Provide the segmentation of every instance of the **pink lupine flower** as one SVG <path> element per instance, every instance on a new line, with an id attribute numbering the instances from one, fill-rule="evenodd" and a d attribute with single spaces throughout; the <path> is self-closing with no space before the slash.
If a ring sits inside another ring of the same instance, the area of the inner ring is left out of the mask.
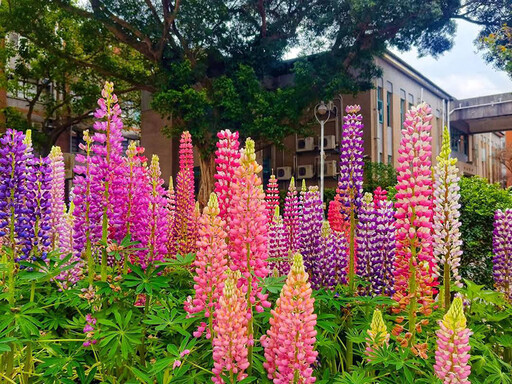
<path id="1" fill-rule="evenodd" d="M 437 347 L 435 355 L 436 361 L 434 368 L 436 375 L 446 384 L 456 383 L 461 384 L 470 384 L 468 378 L 471 372 L 471 367 L 469 364 L 470 352 L 469 338 L 472 333 L 470 329 L 466 327 L 466 319 L 463 312 L 463 304 L 460 297 L 456 297 L 453 302 L 449 310 L 439 322 L 440 328 L 436 333 L 437 337 Z"/>
<path id="2" fill-rule="evenodd" d="M 275 309 L 271 310 L 270 328 L 261 340 L 265 350 L 266 361 L 263 365 L 267 371 L 269 379 L 277 384 L 300 383 L 304 384 L 314 383 L 316 379 L 313 375 L 312 365 L 316 360 L 318 354 L 314 349 L 316 338 L 316 314 L 314 314 L 314 301 L 311 288 L 301 255 L 296 252 L 293 257 L 293 263 L 285 284 L 277 301 Z"/>
<path id="3" fill-rule="evenodd" d="M 83 331 L 86 335 L 86 339 L 83 343 L 83 347 L 88 347 L 97 343 L 97 341 L 94 337 L 94 326 L 96 323 L 96 319 L 92 317 L 92 315 L 87 313 L 86 318 L 86 324 L 84 327 Z"/>
<path id="4" fill-rule="evenodd" d="M 180 141 L 179 159 L 180 167 L 176 180 L 176 209 L 173 230 L 173 235 L 176 242 L 176 253 L 183 255 L 195 252 L 196 248 L 195 239 L 193 234 L 196 223 L 194 219 L 195 199 L 194 195 L 193 152 L 192 138 L 189 132 L 185 130 L 182 134 Z"/>
<path id="5" fill-rule="evenodd" d="M 396 214 L 396 246 L 395 271 L 395 298 L 403 309 L 412 300 L 416 301 L 423 305 L 423 310 L 428 311 L 428 304 L 432 302 L 433 288 L 437 285 L 436 264 L 432 249 L 432 197 L 431 150 L 430 122 L 432 118 L 431 109 L 427 104 L 423 103 L 407 112 L 404 124 L 400 146 L 397 173 Z M 409 286 L 412 274 L 415 281 L 414 286 Z"/>
<path id="6" fill-rule="evenodd" d="M 214 366 L 212 371 L 216 375 L 211 379 L 215 383 L 225 383 L 221 376 L 226 375 L 231 378 L 231 382 L 240 381 L 247 377 L 245 370 L 249 367 L 248 354 L 248 345 L 252 345 L 253 340 L 248 338 L 248 327 L 247 304 L 244 293 L 237 286 L 239 273 L 229 273 L 223 289 L 223 294 L 220 298 L 217 313 L 217 323 L 215 327 L 215 336 L 213 340 L 213 354 Z"/>
<path id="7" fill-rule="evenodd" d="M 276 207 L 280 206 L 279 205 L 279 190 L 278 181 L 273 173 L 270 177 L 267 187 L 266 195 L 265 197 L 267 209 L 268 219 L 269 224 L 273 220 Z"/>
<path id="8" fill-rule="evenodd" d="M 367 331 L 368 336 L 366 339 L 366 345 L 365 354 L 368 360 L 370 361 L 377 350 L 383 347 L 384 345 L 388 345 L 390 337 L 383 319 L 381 311 L 379 309 L 375 309 L 373 314 L 372 321 L 370 327 Z"/>
<path id="9" fill-rule="evenodd" d="M 459 229 L 461 225 L 460 219 L 460 201 L 458 168 L 456 167 L 457 159 L 450 158 L 450 134 L 446 126 L 443 133 L 442 149 L 440 155 L 437 157 L 438 163 L 434 168 L 434 202 L 433 251 L 438 263 L 444 266 L 443 287 L 444 285 L 444 305 L 447 310 L 450 304 L 450 283 L 453 281 L 456 286 L 462 287 L 461 277 L 458 271 L 462 253 L 461 247 L 462 245 L 461 234 Z"/>
<path id="10" fill-rule="evenodd" d="M 222 293 L 226 276 L 228 248 L 226 242 L 227 234 L 225 228 L 225 222 L 219 215 L 220 211 L 216 194 L 212 192 L 208 203 L 199 219 L 198 228 L 197 253 L 193 265 L 195 272 L 194 281 L 195 297 L 190 301 L 185 302 L 185 309 L 189 314 L 193 314 L 204 311 L 204 315 L 208 320 L 208 326 L 206 330 L 206 337 L 211 339 L 216 323 L 216 315 L 220 297 Z M 202 334 L 206 324 L 202 324 L 194 336 L 198 337 Z"/>
<path id="11" fill-rule="evenodd" d="M 181 360 L 177 359 L 173 362 L 173 370 L 181 366 L 182 363 Z"/>
<path id="12" fill-rule="evenodd" d="M 262 168 L 256 161 L 255 149 L 253 140 L 247 139 L 245 148 L 242 152 L 240 165 L 235 172 L 235 183 L 232 183 L 232 190 L 231 205 L 228 211 L 230 223 L 229 234 L 231 269 L 240 271 L 242 276 L 240 282 L 243 287 L 243 292 L 248 294 L 249 305 L 248 310 L 251 317 L 253 306 L 259 312 L 263 312 L 263 307 L 269 307 L 270 303 L 266 299 L 268 295 L 262 293 L 262 279 L 268 275 L 267 260 L 267 235 L 268 227 L 264 193 L 261 187 L 262 182 L 258 175 Z"/>
<path id="13" fill-rule="evenodd" d="M 218 132 L 217 136 L 219 140 L 216 145 L 217 149 L 215 153 L 216 173 L 214 176 L 216 180 L 214 190 L 219 200 L 220 217 L 224 220 L 228 220 L 228 209 L 231 203 L 231 184 L 235 182 L 234 175 L 235 170 L 239 167 L 240 163 L 239 138 L 239 133 L 226 130 Z"/>
<path id="14" fill-rule="evenodd" d="M 287 229 L 288 234 L 289 238 L 290 249 L 297 250 L 298 242 L 298 235 L 300 216 L 300 208 L 298 194 L 295 184 L 294 178 L 292 176 L 289 186 L 284 205 L 284 211 L 283 215 L 284 219 L 284 223 Z"/>

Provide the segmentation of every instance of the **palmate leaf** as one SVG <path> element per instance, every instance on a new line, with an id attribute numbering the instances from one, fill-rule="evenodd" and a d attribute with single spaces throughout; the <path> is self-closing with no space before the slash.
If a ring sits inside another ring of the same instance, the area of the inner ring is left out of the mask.
<path id="1" fill-rule="evenodd" d="M 345 372 L 341 378 L 336 380 L 334 384 L 368 384 L 376 382 L 370 377 L 366 374 L 366 372 L 360 370 L 356 370 L 350 373 L 346 372 Z"/>

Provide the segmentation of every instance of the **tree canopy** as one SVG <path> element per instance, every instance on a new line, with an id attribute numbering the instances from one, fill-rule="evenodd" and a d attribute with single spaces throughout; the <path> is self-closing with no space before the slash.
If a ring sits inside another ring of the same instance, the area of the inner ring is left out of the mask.
<path id="1" fill-rule="evenodd" d="M 451 47 L 455 28 L 454 18 L 468 19 L 485 26 L 502 25 L 508 0 L 493 1 L 492 12 L 488 11 L 487 1 L 433 0 L 243 0 L 88 0 L 7 0 L 0 15 L 0 23 L 9 31 L 16 31 L 38 46 L 75 66 L 92 70 L 100 75 L 154 93 L 153 107 L 163 115 L 170 117 L 167 133 L 174 136 L 186 129 L 191 131 L 194 143 L 209 166 L 216 132 L 225 128 L 238 129 L 243 137 L 251 136 L 259 143 L 280 143 L 284 137 L 303 128 L 304 116 L 310 116 L 308 108 L 314 100 L 330 98 L 336 92 L 356 92 L 371 87 L 371 79 L 379 73 L 373 58 L 392 45 L 404 51 L 415 45 L 421 54 L 437 55 Z M 285 87 L 275 79 L 284 74 L 293 74 L 294 80 Z M 293 60 L 283 60 L 296 50 L 307 54 Z"/>

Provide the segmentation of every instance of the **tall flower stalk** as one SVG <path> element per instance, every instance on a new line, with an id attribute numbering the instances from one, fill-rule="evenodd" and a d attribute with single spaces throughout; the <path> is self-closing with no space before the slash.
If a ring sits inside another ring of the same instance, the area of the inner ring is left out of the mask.
<path id="1" fill-rule="evenodd" d="M 268 257 L 270 260 L 269 264 L 271 271 L 274 271 L 283 276 L 287 275 L 290 269 L 290 261 L 288 257 L 289 249 L 290 249 L 288 233 L 286 227 L 283 222 L 283 220 L 279 213 L 279 206 L 276 205 L 273 218 L 269 226 L 268 243 Z"/>
<path id="2" fill-rule="evenodd" d="M 197 337 L 201 336 L 206 329 L 206 339 L 215 338 L 214 330 L 216 326 L 217 312 L 219 305 L 219 300 L 222 294 L 226 278 L 228 249 L 226 241 L 227 235 L 225 228 L 226 223 L 220 216 L 220 211 L 216 193 L 211 193 L 208 205 L 204 208 L 203 213 L 199 219 L 198 224 L 197 254 L 193 264 L 195 272 L 194 281 L 195 297 L 185 303 L 185 308 L 188 313 L 192 315 L 203 311 L 208 323 L 203 322 L 194 334 Z"/>
<path id="3" fill-rule="evenodd" d="M 397 245 L 395 264 L 395 298 L 399 303 L 401 308 L 409 307 L 409 332 L 413 335 L 410 339 L 411 346 L 414 342 L 418 304 L 422 305 L 421 311 L 429 313 L 432 300 L 433 288 L 436 284 L 436 266 L 432 251 L 432 241 L 431 237 L 432 223 L 432 194 L 431 149 L 430 122 L 432 118 L 431 109 L 427 104 L 423 103 L 407 112 L 402 133 L 402 137 L 398 151 L 399 155 L 397 172 L 396 215 L 396 233 Z"/>
<path id="4" fill-rule="evenodd" d="M 314 299 L 301 254 L 296 252 L 293 256 L 293 263 L 276 305 L 275 309 L 271 310 L 270 328 L 261 340 L 265 350 L 265 357 L 266 361 L 263 365 L 267 371 L 269 379 L 276 383 L 315 383 L 312 366 L 315 362 L 318 353 L 313 349 L 316 339 L 316 314 L 314 314 Z"/>
<path id="5" fill-rule="evenodd" d="M 268 274 L 267 260 L 268 254 L 267 245 L 268 225 L 264 194 L 261 180 L 258 175 L 263 168 L 256 161 L 254 140 L 247 139 L 245 147 L 242 151 L 240 165 L 234 173 L 235 181 L 232 185 L 231 205 L 228 212 L 230 216 L 229 239 L 231 269 L 241 272 L 240 284 L 248 302 L 248 311 L 247 315 L 250 320 L 248 328 L 248 338 L 250 346 L 249 361 L 252 362 L 253 322 L 253 309 L 259 312 L 263 312 L 263 307 L 269 307 L 270 303 L 266 300 L 268 295 L 262 292 L 262 281 Z"/>
<path id="6" fill-rule="evenodd" d="M 322 255 L 319 261 L 319 266 L 318 271 L 321 276 L 322 286 L 330 289 L 334 289 L 339 285 L 347 283 L 348 248 L 346 240 L 343 233 L 331 229 L 328 221 L 324 221 L 322 229 L 322 242 L 321 251 Z"/>
<path id="7" fill-rule="evenodd" d="M 374 286 L 379 284 L 379 280 L 381 280 L 383 271 L 380 268 L 377 249 L 379 245 L 377 242 L 377 233 L 376 210 L 374 206 L 373 198 L 371 193 L 365 193 L 363 197 L 361 206 L 359 212 L 357 228 L 357 242 L 358 258 L 357 269 L 358 275 L 368 284 L 360 289 L 361 293 L 368 295 L 374 295 Z"/>
<path id="8" fill-rule="evenodd" d="M 379 295 L 384 295 L 392 296 L 394 293 L 394 268 L 396 241 L 395 234 L 395 222 L 393 206 L 393 202 L 386 200 L 385 195 L 377 192 L 374 196 L 374 200 L 376 207 L 375 215 L 376 217 L 376 236 L 375 240 L 377 245 L 376 253 L 373 257 L 374 261 L 373 265 L 376 272 L 372 281 L 372 286 L 374 294 Z"/>
<path id="9" fill-rule="evenodd" d="M 234 171 L 240 166 L 239 133 L 237 132 L 232 132 L 229 130 L 222 130 L 217 135 L 218 139 L 219 139 L 216 145 L 217 149 L 215 153 L 216 173 L 214 176 L 216 180 L 214 190 L 218 198 L 220 213 L 221 218 L 225 220 L 229 219 L 228 210 L 231 203 L 231 185 L 235 182 Z"/>
<path id="10" fill-rule="evenodd" d="M 269 180 L 267 187 L 266 196 L 265 196 L 267 208 L 268 218 L 269 224 L 273 220 L 276 207 L 280 206 L 279 205 L 279 191 L 278 182 L 273 172 Z"/>
<path id="11" fill-rule="evenodd" d="M 438 163 L 434 168 L 434 202 L 433 249 L 434 255 L 439 263 L 444 266 L 443 276 L 444 306 L 447 312 L 450 306 L 451 296 L 451 289 L 450 285 L 453 279 L 454 284 L 459 287 L 462 287 L 461 277 L 458 270 L 462 253 L 461 247 L 462 245 L 461 234 L 459 229 L 461 225 L 460 219 L 460 201 L 458 168 L 456 167 L 457 159 L 450 158 L 450 136 L 447 127 L 445 127 L 443 133 L 442 149 L 440 154 L 437 158 Z"/>
<path id="12" fill-rule="evenodd" d="M 365 354 L 370 362 L 375 353 L 385 345 L 388 345 L 390 337 L 383 319 L 381 311 L 379 309 L 375 309 L 373 314 L 371 323 L 370 327 L 367 331 L 366 345 Z"/>
<path id="13" fill-rule="evenodd" d="M 222 296 L 220 297 L 217 312 L 217 323 L 215 327 L 215 336 L 213 340 L 213 356 L 214 366 L 212 371 L 216 375 L 211 379 L 215 383 L 224 383 L 222 376 L 228 376 L 229 383 L 233 384 L 242 380 L 247 377 L 246 371 L 250 366 L 248 346 L 252 344 L 251 336 L 248 336 L 249 327 L 247 313 L 248 310 L 245 295 L 240 288 L 237 287 L 240 274 L 231 272 L 225 282 Z"/>
<path id="14" fill-rule="evenodd" d="M 297 250 L 297 242 L 299 223 L 300 219 L 299 215 L 300 213 L 298 192 L 297 191 L 294 178 L 292 176 L 289 186 L 285 200 L 284 207 L 283 218 L 284 216 L 284 223 L 287 229 L 289 239 L 290 249 Z"/>
<path id="15" fill-rule="evenodd" d="M 53 146 L 51 150 L 49 156 L 51 172 L 50 199 L 51 210 L 50 225 L 50 232 L 51 248 L 54 250 L 60 247 L 60 237 L 65 235 L 63 232 L 66 226 L 64 193 L 65 187 L 65 169 L 63 155 L 60 147 Z"/>
<path id="16" fill-rule="evenodd" d="M 360 105 L 346 106 L 346 116 L 344 116 L 343 134 L 340 149 L 340 175 L 338 183 L 339 198 L 342 212 L 346 214 L 350 224 L 349 237 L 349 261 L 348 282 L 350 291 L 354 293 L 355 287 L 356 255 L 355 249 L 356 237 L 356 218 L 357 212 L 361 204 L 363 176 L 363 130 L 362 115 L 359 113 L 360 109 Z"/>
<path id="17" fill-rule="evenodd" d="M 503 293 L 508 300 L 512 303 L 512 225 L 512 209 L 506 209 L 505 211 L 497 210 L 494 217 L 493 246 L 494 255 L 493 260 L 493 274 L 495 286 L 498 291 Z"/>
<path id="18" fill-rule="evenodd" d="M 437 338 L 437 347 L 435 355 L 436 362 L 434 368 L 437 377 L 443 381 L 443 384 L 457 383 L 462 384 L 470 384 L 468 378 L 471 372 L 471 367 L 469 363 L 470 356 L 469 352 L 471 348 L 469 344 L 469 338 L 472 333 L 466 324 L 466 319 L 463 310 L 463 304 L 460 297 L 456 297 L 453 302 L 449 310 L 439 322 L 440 329 L 436 332 Z"/>

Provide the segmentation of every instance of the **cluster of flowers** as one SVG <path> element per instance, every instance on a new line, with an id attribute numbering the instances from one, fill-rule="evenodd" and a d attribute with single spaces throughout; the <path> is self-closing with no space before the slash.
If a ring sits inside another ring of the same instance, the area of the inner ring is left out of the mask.
<path id="1" fill-rule="evenodd" d="M 167 191 L 161 178 L 158 156 L 153 156 L 149 164 L 141 149 L 132 143 L 123 154 L 121 112 L 111 83 L 106 83 L 99 103 L 93 135 L 86 131 L 77 160 L 71 203 L 67 209 L 64 203 L 64 160 L 61 150 L 55 147 L 48 157 L 38 157 L 33 152 L 29 135 L 10 130 L 0 139 L 0 242 L 14 250 L 13 263 L 47 258 L 48 252 L 57 252 L 62 257 L 69 255 L 74 266 L 57 278 L 62 289 L 74 284 L 88 272 L 92 282 L 95 264 L 113 265 L 127 261 L 110 258 L 104 248 L 112 249 L 127 236 L 141 244 L 129 260 L 144 267 L 180 254 L 194 253 L 194 295 L 184 305 L 189 315 L 204 318 L 194 336 L 212 339 L 215 381 L 221 383 L 224 377 L 245 378 L 255 340 L 253 323 L 254 311 L 260 312 L 271 306 L 262 290 L 263 279 L 272 273 L 287 277 L 280 298 L 271 312 L 270 329 L 261 339 L 265 354 L 268 377 L 278 384 L 299 377 L 303 383 L 314 382 L 311 366 L 316 358 L 312 289 L 332 289 L 347 283 L 352 292 L 362 295 L 389 295 L 397 301 L 396 311 L 409 310 L 409 331 L 402 340 L 414 350 L 421 351 L 423 345 L 413 344 L 417 312 L 430 313 L 441 276 L 445 291 L 443 305 L 449 309 L 450 283 L 461 286 L 458 270 L 461 254 L 457 167 L 449 155 L 449 134 L 445 130 L 442 150 L 432 178 L 430 132 L 431 109 L 424 103 L 407 112 L 399 152 L 398 181 L 395 205 L 379 187 L 373 194 L 363 194 L 363 125 L 359 106 L 348 106 L 344 120 L 338 189 L 325 221 L 322 198 L 316 186 L 296 188 L 294 180 L 290 181 L 281 216 L 277 180 L 272 175 L 265 194 L 259 175 L 263 168 L 256 162 L 255 143 L 248 138 L 241 150 L 238 132 L 221 131 L 217 137 L 215 189 L 201 214 L 194 199 L 193 151 L 191 134 L 184 132 L 180 142 L 180 166 L 175 189 L 171 178 Z M 457 366 L 436 365 L 436 373 L 444 380 L 465 379 L 469 336 L 457 298 L 440 326 L 438 346 L 439 359 L 456 352 Z M 497 211 L 494 237 L 496 287 L 512 299 L 512 276 L 510 267 L 512 230 L 508 225 L 512 211 Z M 380 312 L 376 312 L 368 340 L 368 354 L 386 344 L 389 338 Z M 91 334 L 94 322 L 91 316 L 83 332 Z M 452 340 L 458 346 L 456 351 L 449 347 Z"/>

